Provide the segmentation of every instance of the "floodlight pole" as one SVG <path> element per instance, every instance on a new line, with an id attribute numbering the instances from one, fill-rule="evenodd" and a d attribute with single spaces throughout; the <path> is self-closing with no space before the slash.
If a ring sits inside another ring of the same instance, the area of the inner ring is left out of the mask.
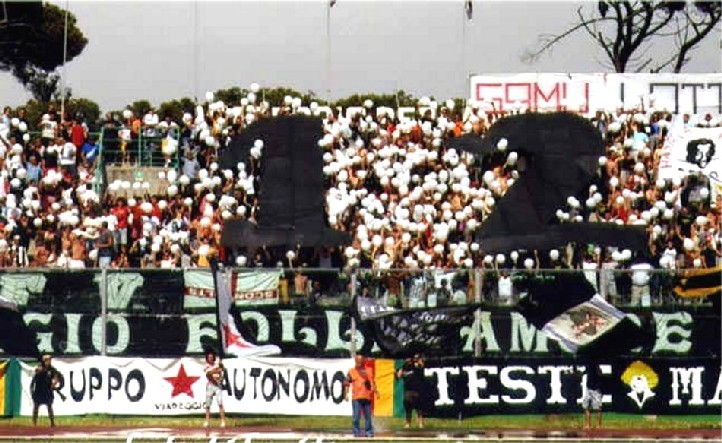
<path id="1" fill-rule="evenodd" d="M 461 59 L 460 64 L 462 73 L 465 73 L 460 77 L 465 78 L 466 70 L 465 64 L 466 54 L 466 32 L 468 17 L 465 8 L 462 8 L 462 36 L 461 55 Z M 465 89 L 465 84 L 462 89 L 462 93 L 461 97 L 465 96 L 464 95 L 463 89 Z"/>
<path id="2" fill-rule="evenodd" d="M 327 104 L 331 104 L 331 15 L 332 1 L 325 1 L 326 5 L 326 88 L 326 96 Z"/>
<path id="3" fill-rule="evenodd" d="M 66 68 L 67 52 L 68 30 L 69 4 L 69 0 L 65 0 L 65 5 L 64 28 L 63 51 L 63 62 L 62 66 L 61 87 L 61 121 L 64 119 L 65 113 L 66 80 Z"/>

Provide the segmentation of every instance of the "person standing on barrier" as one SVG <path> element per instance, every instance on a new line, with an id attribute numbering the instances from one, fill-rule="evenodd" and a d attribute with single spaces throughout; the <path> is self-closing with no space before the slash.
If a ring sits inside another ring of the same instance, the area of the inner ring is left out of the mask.
<path id="1" fill-rule="evenodd" d="M 38 412 L 40 405 L 46 405 L 51 427 L 55 427 L 54 413 L 52 405 L 54 398 L 54 390 L 63 384 L 63 376 L 57 369 L 52 366 L 52 359 L 50 355 L 42 356 L 41 362 L 35 369 L 34 375 L 31 381 L 30 389 L 33 402 L 32 419 L 33 425 L 37 425 Z"/>
<path id="2" fill-rule="evenodd" d="M 219 407 L 220 419 L 220 427 L 225 429 L 225 413 L 223 403 L 223 393 L 221 387 L 225 371 L 224 367 L 222 363 L 215 352 L 211 350 L 206 353 L 206 364 L 204 370 L 207 379 L 206 392 L 205 417 L 204 427 L 207 428 L 210 426 L 210 411 L 212 403 L 215 398 Z"/>
<path id="3" fill-rule="evenodd" d="M 360 426 L 360 417 L 364 414 L 365 422 L 365 437 L 369 438 L 374 436 L 371 400 L 374 395 L 379 399 L 379 394 L 376 388 L 373 372 L 368 370 L 365 364 L 365 358 L 360 355 L 356 355 L 355 360 L 355 366 L 348 372 L 346 380 L 344 384 L 344 398 L 348 397 L 349 386 L 351 389 L 352 411 L 352 421 L 353 433 L 355 437 L 361 437 Z"/>
<path id="4" fill-rule="evenodd" d="M 424 393 L 424 362 L 421 356 L 417 354 L 412 358 L 408 358 L 402 367 L 397 370 L 396 377 L 404 380 L 404 395 L 403 402 L 406 420 L 405 427 L 410 429 L 413 412 L 416 409 L 419 428 L 423 428 L 422 396 Z"/>

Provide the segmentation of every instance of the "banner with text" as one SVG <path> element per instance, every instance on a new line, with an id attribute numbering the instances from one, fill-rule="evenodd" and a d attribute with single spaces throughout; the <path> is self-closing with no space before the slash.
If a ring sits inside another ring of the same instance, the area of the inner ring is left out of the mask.
<path id="1" fill-rule="evenodd" d="M 620 106 L 629 109 L 645 106 L 674 113 L 722 113 L 722 74 L 588 74 L 566 73 L 524 73 L 518 74 L 479 75 L 470 77 L 470 100 L 488 104 L 491 111 L 491 103 L 497 111 L 509 111 L 523 109 L 546 112 L 564 110 L 587 113 L 605 110 L 612 112 Z"/>
<path id="2" fill-rule="evenodd" d="M 279 346 L 284 357 L 298 356 L 336 358 L 350 356 L 351 342 L 351 317 L 348 310 L 295 308 L 289 307 L 268 306 L 241 310 L 241 333 L 257 344 L 273 344 Z M 216 315 L 213 311 L 192 314 L 166 315 L 123 314 L 114 313 L 107 316 L 106 353 L 113 356 L 137 356 L 170 357 L 181 355 L 202 355 L 204 347 L 217 345 Z M 638 309 L 626 314 L 636 323 L 642 323 L 657 337 L 651 349 L 636 349 L 632 355 L 670 355 L 684 357 L 720 355 L 720 315 L 709 308 L 694 310 L 658 310 Z M 538 356 L 569 356 L 556 343 L 532 325 L 519 313 L 505 309 L 481 310 L 478 322 L 471 319 L 459 329 L 460 353 L 472 356 L 477 331 L 485 354 L 497 356 L 531 355 Z M 102 316 L 95 315 L 69 312 L 29 312 L 24 315 L 25 322 L 37 335 L 39 352 L 63 356 L 98 355 L 102 348 Z M 365 324 L 359 324 L 356 336 L 356 349 L 368 355 L 380 355 L 380 350 L 372 338 L 374 334 Z"/>
<path id="3" fill-rule="evenodd" d="M 176 415 L 201 414 L 205 411 L 206 387 L 203 360 L 191 358 L 175 359 L 156 359 L 97 357 L 87 357 L 76 359 L 54 359 L 53 364 L 64 376 L 64 383 L 55 391 L 54 410 L 56 415 L 113 414 L 150 415 Z M 224 406 L 227 413 L 290 415 L 351 415 L 351 404 L 343 399 L 343 383 L 346 373 L 353 365 L 352 359 L 309 359 L 236 358 L 223 361 L 226 371 L 224 383 Z M 22 394 L 20 415 L 31 415 L 32 401 L 29 389 L 35 367 L 22 363 Z"/>
<path id="4" fill-rule="evenodd" d="M 232 293 L 236 304 L 240 306 L 249 306 L 272 304 L 279 304 L 279 282 L 281 273 L 277 270 L 269 271 L 253 271 L 232 272 Z M 184 308 L 215 307 L 215 290 L 212 273 L 209 269 L 189 269 L 184 271 L 184 292 L 185 296 L 184 303 Z"/>
<path id="5" fill-rule="evenodd" d="M 624 358 L 591 362 L 542 358 L 492 358 L 456 362 L 427 359 L 422 384 L 424 388 L 420 404 L 427 417 L 466 417 L 491 414 L 578 413 L 585 393 L 586 371 L 597 364 L 602 374 L 600 388 L 603 394 L 603 411 L 638 414 L 721 414 L 722 384 L 719 358 Z M 54 359 L 54 365 L 64 375 L 65 381 L 55 392 L 54 410 L 57 415 L 113 414 L 148 415 L 160 416 L 202 414 L 205 407 L 205 382 L 202 360 L 189 358 L 177 359 L 156 359 L 88 357 L 77 359 Z M 224 403 L 227 412 L 252 414 L 349 416 L 352 406 L 343 397 L 343 382 L 346 373 L 353 363 L 351 359 L 318 359 L 251 358 L 225 360 Z M 394 378 L 394 360 L 376 360 L 376 379 L 380 394 L 376 413 L 381 416 L 400 415 L 402 411 L 393 407 L 393 401 L 403 382 Z M 32 405 L 29 387 L 34 367 L 21 363 L 21 396 L 20 415 L 31 415 Z"/>

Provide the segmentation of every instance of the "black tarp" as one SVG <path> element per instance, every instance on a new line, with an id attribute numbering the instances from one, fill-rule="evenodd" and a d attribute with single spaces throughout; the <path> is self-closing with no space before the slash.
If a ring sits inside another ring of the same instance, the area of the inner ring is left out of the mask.
<path id="1" fill-rule="evenodd" d="M 322 170 L 323 164 L 322 153 L 317 143 L 323 136 L 321 119 L 302 116 L 283 116 L 257 121 L 235 137 L 220 158 L 222 168 L 235 169 L 238 162 L 246 161 L 255 140 L 262 140 L 264 144 L 261 160 L 260 187 L 257 191 L 259 202 L 259 213 L 257 226 L 244 220 L 229 220 L 223 225 L 222 244 L 227 247 L 257 247 L 262 245 L 273 246 L 296 246 L 342 245 L 350 242 L 350 236 L 327 227 L 324 211 L 324 188 Z"/>
<path id="2" fill-rule="evenodd" d="M 550 249 L 559 247 L 569 242 L 592 242 L 603 245 L 623 247 L 638 251 L 646 250 L 646 236 L 643 228 L 593 223 L 571 223 L 559 224 L 555 212 L 566 207 L 568 197 L 574 196 L 584 201 L 588 186 L 595 177 L 598 169 L 598 160 L 604 153 L 601 135 L 588 121 L 578 115 L 567 113 L 525 114 L 512 116 L 499 120 L 493 124 L 484 138 L 473 135 L 466 135 L 448 142 L 449 147 L 483 156 L 498 152 L 497 144 L 504 138 L 508 143 L 507 150 L 517 152 L 523 165 L 520 177 L 497 204 L 494 210 L 477 231 L 476 238 L 486 253 L 506 252 L 518 249 Z"/>

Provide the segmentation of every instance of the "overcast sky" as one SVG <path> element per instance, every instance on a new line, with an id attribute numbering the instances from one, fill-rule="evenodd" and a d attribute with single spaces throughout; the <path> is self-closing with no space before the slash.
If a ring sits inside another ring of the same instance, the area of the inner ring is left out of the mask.
<path id="1" fill-rule="evenodd" d="M 234 86 L 247 87 L 254 81 L 265 87 L 286 86 L 302 91 L 310 90 L 322 97 L 340 98 L 356 92 L 390 92 L 399 88 L 420 95 L 434 95 L 438 98 L 468 97 L 468 73 L 546 72 L 605 72 L 602 54 L 582 32 L 557 47 L 555 51 L 532 66 L 521 61 L 524 50 L 535 46 L 539 35 L 557 32 L 573 22 L 579 2 L 505 1 L 473 0 L 474 10 L 472 22 L 465 21 L 463 0 L 433 1 L 377 1 L 339 0 L 330 11 L 330 77 L 327 73 L 327 1 L 105 1 L 52 0 L 57 5 L 71 9 L 89 42 L 83 53 L 66 66 L 66 78 L 74 96 L 94 99 L 104 110 L 119 109 L 136 99 L 146 98 L 156 105 L 165 100 L 186 96 L 203 98 L 205 91 Z M 684 72 L 720 72 L 719 32 L 702 43 Z M 30 98 L 9 74 L 0 75 L 0 95 L 4 104 L 20 105 Z M 586 2 L 587 7 L 595 7 L 596 2 Z"/>

